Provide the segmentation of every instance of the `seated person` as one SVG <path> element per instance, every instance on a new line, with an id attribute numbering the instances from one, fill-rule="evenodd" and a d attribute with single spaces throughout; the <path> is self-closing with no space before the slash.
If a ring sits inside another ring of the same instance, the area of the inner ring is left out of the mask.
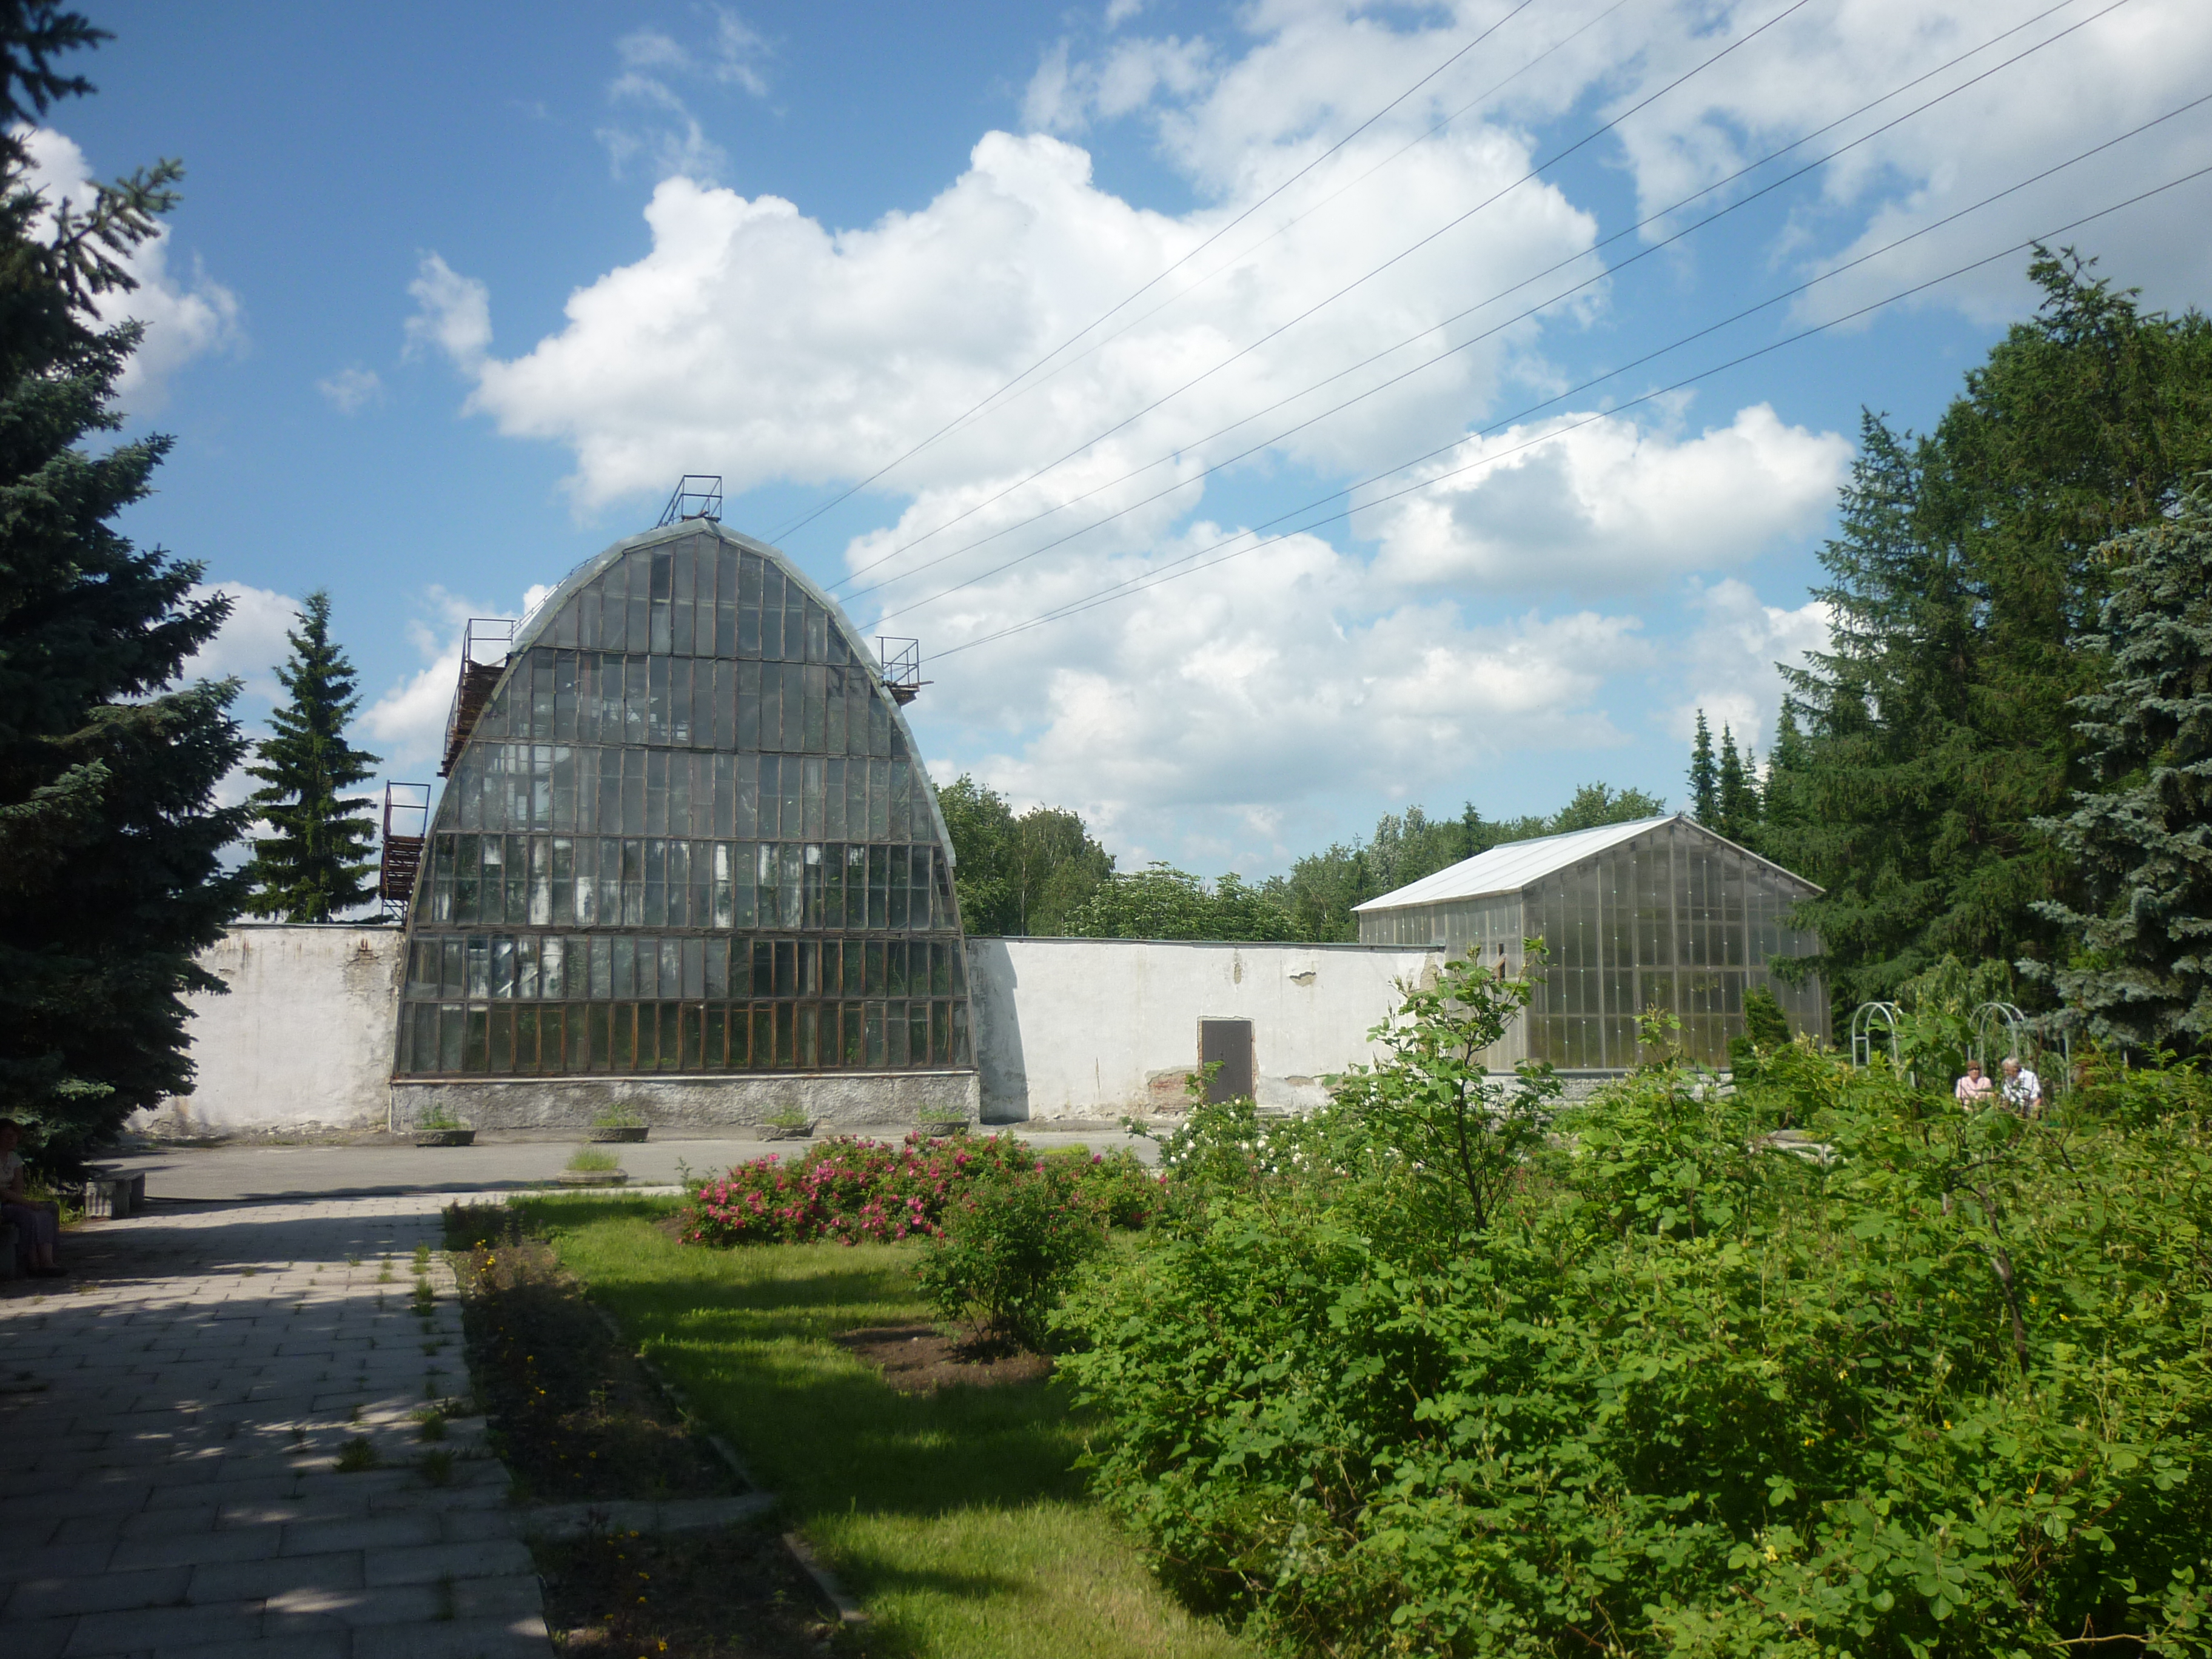
<path id="1" fill-rule="evenodd" d="M 1969 1060 L 1965 1075 L 1958 1079 L 1954 1089 L 1955 1097 L 1964 1110 L 1979 1110 L 1990 1104 L 1994 1089 L 1993 1082 L 1984 1074 L 1978 1060 Z"/>
<path id="2" fill-rule="evenodd" d="M 2008 1057 L 2002 1063 L 2002 1080 L 2001 1089 L 2007 1107 L 2023 1117 L 2039 1116 L 2043 1103 L 2043 1091 L 2039 1079 L 2033 1070 L 2024 1067 L 2017 1058 Z"/>
<path id="3" fill-rule="evenodd" d="M 55 1277 L 63 1273 L 57 1261 L 59 1206 L 50 1201 L 33 1200 L 27 1192 L 24 1163 L 17 1149 L 21 1138 L 21 1127 L 11 1120 L 0 1119 L 0 1215 L 18 1227 L 19 1250 L 27 1251 L 32 1277 Z"/>

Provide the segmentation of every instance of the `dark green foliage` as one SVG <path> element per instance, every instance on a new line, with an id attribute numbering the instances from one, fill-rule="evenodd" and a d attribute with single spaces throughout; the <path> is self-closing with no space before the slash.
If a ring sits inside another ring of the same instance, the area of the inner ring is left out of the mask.
<path id="1" fill-rule="evenodd" d="M 1698 822 L 1709 827 L 1716 825 L 1720 815 L 1719 777 L 1711 731 L 1703 708 L 1696 710 L 1692 758 L 1687 775 L 1690 812 Z"/>
<path id="2" fill-rule="evenodd" d="M 1070 919 L 1113 870 L 1114 860 L 1091 836 L 1080 816 L 1068 809 L 1037 806 L 1017 817 L 1004 798 L 965 775 L 938 793 L 956 858 L 956 879 L 963 928 L 970 936 L 1055 935 L 1071 932 Z"/>
<path id="3" fill-rule="evenodd" d="M 2052 975 L 2057 992 L 2101 1042 L 2137 1050 L 2169 1048 L 2201 1053 L 2212 1047 L 2212 500 L 2198 490 L 2186 497 L 2176 519 L 2128 532 L 2106 549 L 2117 574 L 2099 619 L 2106 668 L 2102 684 L 2075 703 L 2095 775 L 2106 792 L 2077 795 L 2072 815 L 2038 823 L 2075 862 L 2090 897 L 2082 908 L 2053 902 L 2041 908 L 2081 941 L 2081 951 Z"/>
<path id="4" fill-rule="evenodd" d="M 190 1087 L 181 992 L 222 988 L 193 960 L 235 910 L 240 885 L 217 862 L 248 815 L 213 806 L 213 790 L 245 750 L 228 710 L 235 684 L 177 686 L 185 660 L 217 631 L 228 609 L 222 596 L 191 597 L 200 565 L 136 549 L 110 527 L 116 513 L 143 496 L 169 441 L 154 436 L 94 452 L 85 441 L 124 424 L 108 401 L 140 335 L 137 325 L 99 329 L 93 299 L 131 285 L 117 260 L 152 234 L 179 171 L 172 162 L 103 189 L 90 212 L 40 217 L 19 139 L 0 141 L 0 1111 L 36 1122 L 64 1149 L 93 1141 L 135 1110 Z M 34 4 L 0 11 L 0 131 L 32 118 L 51 97 L 88 89 L 49 67 L 53 53 L 99 38 L 78 16 Z"/>
<path id="5" fill-rule="evenodd" d="M 1753 987 L 1745 995 L 1744 1010 L 1746 1034 L 1758 1048 L 1774 1050 L 1790 1042 L 1791 1035 L 1785 1013 L 1771 990 L 1764 985 Z"/>
<path id="6" fill-rule="evenodd" d="M 1282 1653 L 1698 1659 L 1882 1655 L 2007 1659 L 2087 1639 L 2134 1652 L 2203 1654 L 2212 1560 L 2212 1295 L 2200 1247 L 2212 1218 L 2212 1151 L 2201 1117 L 2172 1114 L 2146 1129 L 2098 1120 L 2030 1124 L 2000 1111 L 1969 1115 L 1882 1068 L 1857 1072 L 1799 1042 L 1776 1051 L 1757 1084 L 1723 1094 L 1685 1067 L 1655 1066 L 1556 1120 L 1474 1237 L 1463 1182 L 1416 1119 L 1396 1146 L 1383 1116 L 1336 1109 L 1299 1128 L 1295 1157 L 1185 1159 L 1174 1179 L 1192 1187 L 1130 1253 L 1079 1284 L 1062 1318 L 1080 1343 L 1060 1364 L 1095 1418 L 1095 1487 L 1137 1530 L 1166 1581 Z M 1822 1150 L 1768 1149 L 1765 1134 L 1785 1119 L 1808 1125 Z"/>
<path id="7" fill-rule="evenodd" d="M 1717 817 L 1711 825 L 1722 836 L 1741 843 L 1755 834 L 1759 817 L 1759 798 L 1753 757 L 1747 751 L 1740 755 L 1731 730 L 1724 725 L 1717 773 Z"/>
<path id="8" fill-rule="evenodd" d="M 1658 817 L 1666 811 L 1663 799 L 1635 788 L 1615 790 L 1601 782 L 1580 786 L 1566 805 L 1547 820 L 1516 820 L 1516 827 L 1538 822 L 1544 827 L 1537 832 L 1547 836 Z M 1529 837 L 1522 834 L 1501 835 L 1492 844 Z"/>
<path id="9" fill-rule="evenodd" d="M 2176 1061 L 2171 1054 L 2155 1054 L 2147 1057 L 2148 1063 L 2136 1063 L 2129 1055 L 2090 1044 L 2075 1057 L 2076 1087 L 2068 1104 L 2087 1118 L 2106 1120 L 2131 1129 L 2170 1129 L 2178 1123 L 2212 1121 L 2212 1078 L 2205 1075 L 2201 1060 Z"/>
<path id="10" fill-rule="evenodd" d="M 978 1343 L 1009 1343 L 1042 1352 L 1052 1346 L 1048 1323 L 1075 1272 L 1105 1246 L 1105 1231 L 1084 1186 L 1085 1166 L 1060 1159 L 1038 1159 L 1030 1167 L 1007 1170 L 968 1186 L 945 1207 L 940 1233 L 930 1242 L 915 1269 L 916 1280 L 941 1317 L 963 1322 Z"/>
<path id="11" fill-rule="evenodd" d="M 1072 935 L 1095 938 L 1229 940 L 1288 940 L 1297 937 L 1291 918 L 1261 890 L 1247 885 L 1232 872 L 1210 884 L 1193 875 L 1156 860 L 1143 872 L 1109 874 L 1068 919 L 1066 931 Z"/>
<path id="12" fill-rule="evenodd" d="M 1074 811 L 1040 806 L 1016 818 L 1006 799 L 965 775 L 938 793 L 956 854 L 956 878 L 963 927 L 970 935 L 1059 934 L 1095 937 L 1350 942 L 1358 936 L 1352 907 L 1502 843 L 1661 815 L 1665 802 L 1642 791 L 1584 784 L 1557 814 L 1486 821 L 1470 802 L 1457 818 L 1431 820 L 1419 805 L 1381 817 L 1370 841 L 1300 858 L 1290 872 L 1251 887 L 1232 872 L 1211 884 L 1158 860 L 1143 872 L 1119 873 Z"/>
<path id="13" fill-rule="evenodd" d="M 1790 1043 L 1791 1036 L 1785 1012 L 1770 988 L 1760 984 L 1746 992 L 1743 1006 L 1745 1032 L 1729 1042 L 1730 1069 L 1738 1082 L 1756 1077 L 1762 1057 Z"/>
<path id="14" fill-rule="evenodd" d="M 2179 319 L 2146 312 L 2072 259 L 2039 253 L 2030 270 L 2044 296 L 2036 317 L 2009 330 L 1929 436 L 1899 434 L 1871 413 L 1842 509 L 1842 532 L 1822 553 L 1835 629 L 1832 649 L 1788 678 L 1796 732 L 1778 733 L 1757 849 L 1827 889 L 1796 915 L 1824 939 L 1823 971 L 1840 1007 L 1887 995 L 1940 957 L 2054 960 L 2065 931 L 2044 906 L 2081 908 L 2071 861 L 2036 823 L 2061 814 L 2086 775 L 2070 700 L 2094 689 L 2102 663 L 2078 643 L 2106 591 L 2108 568 L 2095 550 L 2116 534 L 2158 521 L 2173 507 L 2188 477 L 2212 462 L 2212 325 L 2194 311 Z"/>
<path id="15" fill-rule="evenodd" d="M 298 922 L 321 922 L 360 906 L 374 896 L 369 855 L 377 831 L 367 802 L 339 793 L 369 779 L 380 757 L 350 747 L 344 731 L 361 703 L 350 661 L 329 638 L 330 596 L 321 589 L 308 594 L 298 628 L 289 634 L 292 655 L 276 674 L 290 699 L 270 717 L 275 734 L 256 746 L 260 763 L 246 769 L 263 784 L 247 803 L 275 833 L 253 842 L 254 856 L 244 872 L 254 889 L 246 902 L 250 913 Z"/>

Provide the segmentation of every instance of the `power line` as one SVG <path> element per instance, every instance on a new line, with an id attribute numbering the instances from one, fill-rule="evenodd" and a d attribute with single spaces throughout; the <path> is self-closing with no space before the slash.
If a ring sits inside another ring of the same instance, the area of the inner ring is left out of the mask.
<path id="1" fill-rule="evenodd" d="M 1303 533 L 1486 467 L 1630 409 L 1659 399 L 1715 375 L 1837 327 L 1997 261 L 2042 246 L 2082 226 L 2212 173 L 2209 165 L 1839 316 L 1755 349 L 1607 410 L 1594 413 L 1516 446 L 1359 504 L 1302 524 L 1288 533 Z M 1389 475 L 1385 474 L 1346 487 L 1209 545 L 1156 570 L 1114 584 L 1091 595 L 937 653 L 939 659 L 978 647 L 1226 562 L 1267 544 L 1261 542 L 1207 559 L 1210 555 Z M 1413 465 L 1456 447 L 1463 439 L 1405 465 Z"/>
<path id="2" fill-rule="evenodd" d="M 915 539 L 851 573 L 833 588 L 973 515 L 1219 373 L 1440 238 L 1575 153 L 1806 6 L 1812 0 L 1792 0 L 1784 9 L 1631 106 L 1552 155 L 1497 191 L 1305 309 L 1044 466 L 964 509 Z"/>
<path id="3" fill-rule="evenodd" d="M 778 542 L 918 454 L 1035 373 L 1062 351 L 1127 307 L 1308 174 L 1534 3 L 1536 0 L 1519 0 L 1519 3 L 1358 125 L 1212 234 L 1104 313 L 1067 337 L 1013 378 L 884 466 L 775 532 L 771 539 Z"/>
<path id="4" fill-rule="evenodd" d="M 2113 0 L 2112 4 L 2062 31 L 1829 152 L 1823 156 L 1773 180 L 1741 198 L 1642 250 L 1614 267 L 1604 268 L 1586 278 L 1553 294 L 1526 309 L 1365 389 L 1192 475 L 993 568 L 977 573 L 886 613 L 890 616 L 905 615 L 1089 533 L 1154 502 L 1203 482 L 1206 478 L 1267 449 L 1298 433 L 1469 349 L 1520 322 L 1537 315 L 1584 289 L 1614 276 L 1779 188 L 1820 168 L 1838 156 L 2064 38 L 2068 34 L 2119 8 L 2127 0 Z M 895 577 L 858 591 L 849 598 L 879 590 L 891 580 L 915 575 L 1082 501 L 1149 471 L 1190 448 L 1207 443 L 1264 415 L 1304 398 L 1322 387 L 1378 362 L 1540 279 L 1593 254 L 1609 244 L 1670 216 L 1699 198 L 1717 190 L 1825 131 L 1838 126 L 1927 78 L 1996 43 L 1991 40 L 1848 114 L 1739 170 L 1736 173 L 1686 198 L 1598 243 L 1590 249 L 1562 260 L 1522 281 L 1328 377 L 1189 444 L 1185 445 L 1067 501 L 951 550 Z M 2200 99 L 2184 105 L 2010 187 L 1961 212 L 1970 212 L 2094 155 L 2188 111 L 2206 100 Z M 1613 370 L 1602 379 L 1622 371 Z"/>

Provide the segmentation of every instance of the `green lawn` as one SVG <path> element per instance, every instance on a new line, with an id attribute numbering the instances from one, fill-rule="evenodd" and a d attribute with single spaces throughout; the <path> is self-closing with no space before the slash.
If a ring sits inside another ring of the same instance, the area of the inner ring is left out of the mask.
<path id="1" fill-rule="evenodd" d="M 913 1246 L 757 1246 L 726 1251 L 678 1245 L 649 1224 L 671 1206 L 643 1200 L 523 1200 L 550 1231 L 559 1255 L 728 1438 L 873 1615 L 871 1652 L 978 1659 L 1051 1659 L 1056 1656 L 1210 1659 L 1250 1655 L 1249 1646 L 1179 1610 L 1152 1582 L 1127 1540 L 1085 1496 L 1073 1464 L 1082 1443 L 1060 1390 L 1044 1382 L 902 1396 L 828 1339 L 849 1328 L 927 1322 L 907 1273 Z"/>

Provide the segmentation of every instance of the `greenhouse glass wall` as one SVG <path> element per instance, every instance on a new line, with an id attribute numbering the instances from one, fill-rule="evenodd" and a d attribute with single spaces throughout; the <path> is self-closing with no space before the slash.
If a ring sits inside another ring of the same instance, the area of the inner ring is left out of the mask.
<path id="1" fill-rule="evenodd" d="M 971 1046 L 961 933 L 943 823 L 902 712 L 841 612 L 773 549 L 704 520 L 690 520 L 616 545 L 574 574 L 523 627 L 471 726 L 465 693 L 456 708 L 457 739 L 410 912 L 394 1079 L 892 1071 L 969 1067 Z"/>
<path id="2" fill-rule="evenodd" d="M 1519 969 L 1526 938 L 1543 939 L 1548 958 L 1528 1013 L 1486 1060 L 1501 1069 L 1528 1057 L 1570 1071 L 1625 1070 L 1638 1063 L 1637 1016 L 1654 1008 L 1680 1018 L 1682 1043 L 1694 1060 L 1725 1067 L 1729 1040 L 1743 1033 L 1743 996 L 1755 986 L 1773 991 L 1795 1030 L 1830 1037 L 1826 992 L 1817 976 L 1790 983 L 1771 970 L 1777 957 L 1818 954 L 1818 935 L 1787 926 L 1785 914 L 1820 889 L 1680 816 L 1505 844 L 1358 908 L 1362 944 L 1433 945 Z"/>

